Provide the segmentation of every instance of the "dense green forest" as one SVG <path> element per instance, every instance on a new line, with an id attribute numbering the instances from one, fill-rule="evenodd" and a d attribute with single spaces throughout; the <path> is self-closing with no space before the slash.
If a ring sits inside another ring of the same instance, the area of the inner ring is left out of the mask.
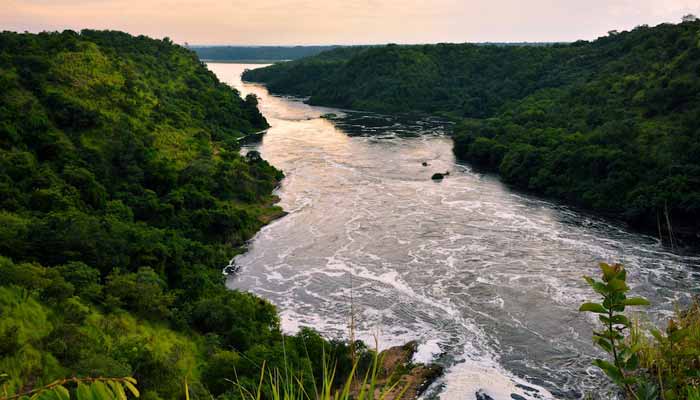
<path id="1" fill-rule="evenodd" d="M 204 60 L 232 61 L 235 60 L 265 60 L 269 61 L 278 60 L 295 60 L 301 58 L 315 55 L 322 52 L 336 48 L 337 46 L 189 46 L 190 49 L 195 51 L 200 58 Z"/>
<path id="2" fill-rule="evenodd" d="M 6 32 L 0 34 L 0 186 L 0 387 L 4 396 L 25 392 L 62 377 L 99 376 L 116 377 L 135 376 L 144 399 L 184 399 L 187 380 L 191 399 L 238 398 L 240 392 L 228 379 L 237 379 L 244 384 L 257 382 L 263 361 L 272 366 L 288 365 L 303 376 L 302 383 L 310 388 L 313 369 L 318 374 L 322 352 L 343 362 L 348 353 L 346 344 L 330 343 L 308 329 L 290 338 L 282 335 L 275 307 L 260 297 L 225 289 L 221 268 L 264 223 L 281 214 L 271 193 L 284 175 L 254 153 L 241 157 L 237 139 L 268 127 L 253 95 L 243 100 L 238 92 L 224 84 L 199 61 L 195 53 L 172 43 L 110 31 L 65 31 L 61 33 L 21 34 Z"/>
<path id="3" fill-rule="evenodd" d="M 700 22 L 690 19 L 678 25 L 640 26 L 629 32 L 612 32 L 598 40 L 542 46 L 494 46 L 470 44 L 449 44 L 336 49 L 316 56 L 245 72 L 245 80 L 264 82 L 272 92 L 310 97 L 308 103 L 381 112 L 414 111 L 444 115 L 459 121 L 454 132 L 454 152 L 459 158 L 499 173 L 510 184 L 618 218 L 663 238 L 666 244 L 700 243 L 700 62 Z"/>

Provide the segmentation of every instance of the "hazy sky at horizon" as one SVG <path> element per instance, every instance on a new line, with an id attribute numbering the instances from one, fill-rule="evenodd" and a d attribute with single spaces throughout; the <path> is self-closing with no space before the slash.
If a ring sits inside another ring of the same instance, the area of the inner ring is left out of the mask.
<path id="1" fill-rule="evenodd" d="M 687 13 L 700 14 L 700 0 L 437 0 L 428 1 L 410 0 L 169 0 L 0 0 L 0 30 L 26 31 L 35 32 L 46 30 L 114 29 L 160 38 L 168 36 L 178 43 L 203 44 L 234 44 L 249 45 L 411 43 L 459 42 L 570 41 L 580 39 L 592 40 L 613 29 L 624 30 L 643 24 L 655 25 L 664 22 L 677 22 Z"/>

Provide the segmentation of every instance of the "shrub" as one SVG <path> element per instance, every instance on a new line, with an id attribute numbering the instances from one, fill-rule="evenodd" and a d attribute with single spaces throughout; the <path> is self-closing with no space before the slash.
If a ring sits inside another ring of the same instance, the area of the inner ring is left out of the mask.
<path id="1" fill-rule="evenodd" d="M 654 400 L 660 398 L 664 400 L 696 400 L 700 385 L 700 304 L 697 300 L 686 310 L 677 312 L 676 317 L 670 320 L 664 334 L 656 328 L 645 331 L 640 324 L 631 322 L 623 313 L 626 307 L 648 305 L 648 300 L 638 297 L 627 297 L 626 271 L 621 264 L 610 265 L 602 263 L 600 267 L 604 277 L 601 282 L 586 276 L 586 281 L 603 300 L 599 303 L 584 303 L 579 310 L 597 314 L 603 326 L 602 330 L 594 331 L 593 340 L 595 344 L 611 356 L 611 361 L 597 359 L 593 362 L 624 392 L 627 398 L 637 400 Z"/>

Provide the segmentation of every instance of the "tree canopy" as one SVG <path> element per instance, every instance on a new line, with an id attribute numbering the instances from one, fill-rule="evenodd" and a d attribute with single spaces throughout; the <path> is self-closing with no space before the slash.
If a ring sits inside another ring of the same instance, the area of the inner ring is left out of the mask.
<path id="1" fill-rule="evenodd" d="M 689 17 L 679 24 L 663 24 L 655 27 L 641 26 L 627 32 L 614 32 L 595 41 L 535 46 L 505 46 L 466 44 L 446 44 L 337 49 L 316 56 L 245 72 L 244 79 L 266 83 L 272 92 L 308 96 L 308 103 L 383 112 L 414 111 L 448 116 L 459 122 L 454 131 L 454 152 L 459 158 L 501 173 L 504 180 L 517 187 L 550 196 L 618 218 L 661 236 L 664 243 L 700 243 L 700 105 L 700 21 Z"/>
<path id="2" fill-rule="evenodd" d="M 284 175 L 256 154 L 241 157 L 238 139 L 268 127 L 254 97 L 241 99 L 239 92 L 220 82 L 198 59 L 195 53 L 172 43 L 118 32 L 89 31 L 29 34 L 0 33 L 0 172 L 0 369 L 3 394 L 21 393 L 64 377 L 98 376 L 121 377 L 134 375 L 144 399 L 184 398 L 183 383 L 188 379 L 191 398 L 238 397 L 227 373 L 235 368 L 242 383 L 255 382 L 262 362 L 280 366 L 286 351 L 286 363 L 300 372 L 310 372 L 302 337 L 331 350 L 331 345 L 310 331 L 284 341 L 275 307 L 260 297 L 225 289 L 221 270 L 263 224 L 282 212 L 271 193 Z"/>

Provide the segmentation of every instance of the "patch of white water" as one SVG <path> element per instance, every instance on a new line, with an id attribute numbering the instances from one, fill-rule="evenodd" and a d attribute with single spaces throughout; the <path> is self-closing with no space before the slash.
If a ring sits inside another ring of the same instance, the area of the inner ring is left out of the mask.
<path id="1" fill-rule="evenodd" d="M 590 340 L 595 321 L 576 311 L 581 302 L 594 298 L 581 276 L 596 273 L 598 261 L 626 263 L 633 293 L 649 298 L 653 305 L 644 316 L 655 321 L 700 292 L 700 258 L 673 255 L 658 245 L 655 239 L 627 231 L 622 226 L 508 189 L 492 176 L 480 174 L 454 160 L 450 141 L 439 122 L 349 112 L 338 122 L 319 118 L 324 113 L 341 111 L 310 106 L 292 99 L 270 96 L 264 87 L 240 83 L 240 74 L 246 66 L 231 64 L 208 64 L 220 78 L 247 93 L 255 93 L 271 126 L 261 144 L 250 145 L 287 175 L 277 193 L 289 215 L 264 228 L 250 243 L 249 251 L 232 260 L 240 270 L 228 279 L 229 288 L 252 291 L 279 306 L 284 330 L 291 332 L 308 325 L 330 337 L 347 338 L 352 297 L 359 337 L 371 345 L 378 334 L 380 346 L 387 347 L 415 340 L 421 343 L 416 360 L 438 362 L 446 367 L 446 375 L 431 388 L 432 395 L 446 400 L 503 399 L 582 398 L 587 391 L 599 391 L 604 378 L 591 367 L 591 359 L 599 355 Z M 429 179 L 434 172 L 451 172 L 441 183 Z"/>

